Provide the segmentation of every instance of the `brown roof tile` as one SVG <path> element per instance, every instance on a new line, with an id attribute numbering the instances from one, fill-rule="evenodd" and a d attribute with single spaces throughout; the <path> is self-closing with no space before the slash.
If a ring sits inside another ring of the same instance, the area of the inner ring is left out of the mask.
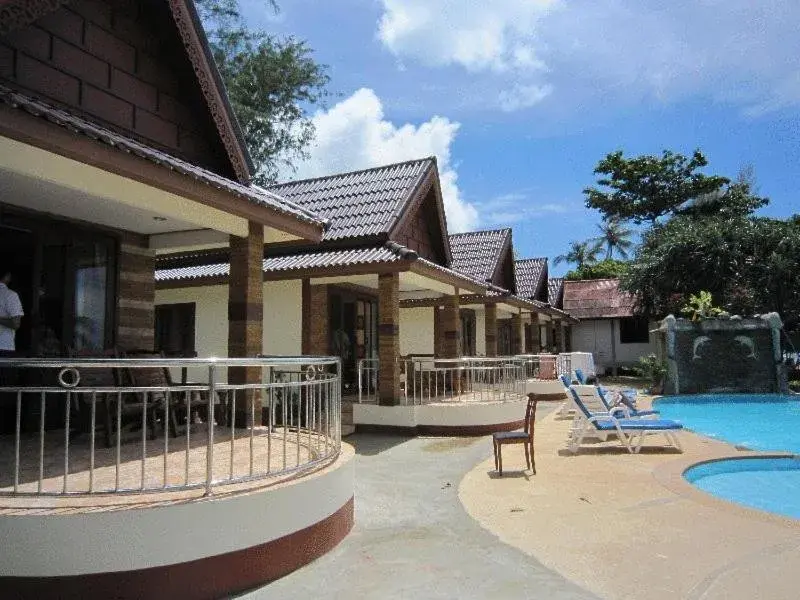
<path id="1" fill-rule="evenodd" d="M 504 229 L 469 232 L 450 235 L 449 239 L 453 258 L 452 265 L 454 269 L 483 282 L 491 280 L 502 256 L 502 251 L 511 233 L 511 228 Z"/>
<path id="2" fill-rule="evenodd" d="M 600 279 L 594 280 L 564 281 L 564 287 L 563 310 L 572 316 L 581 319 L 616 318 L 633 316 L 634 300 L 632 296 L 619 290 L 619 279 Z"/>
<path id="3" fill-rule="evenodd" d="M 363 170 L 284 183 L 270 187 L 270 190 L 306 209 L 324 217 L 329 221 L 329 227 L 324 236 L 323 241 L 380 236 L 388 234 L 403 212 L 431 167 L 435 166 L 435 158 L 426 158 Z"/>

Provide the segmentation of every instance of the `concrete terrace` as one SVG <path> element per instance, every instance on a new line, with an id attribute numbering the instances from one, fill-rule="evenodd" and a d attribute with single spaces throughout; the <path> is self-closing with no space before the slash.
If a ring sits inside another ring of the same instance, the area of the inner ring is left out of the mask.
<path id="1" fill-rule="evenodd" d="M 467 515 L 458 497 L 459 481 L 469 469 L 491 454 L 490 438 L 412 438 L 357 434 L 347 439 L 356 449 L 356 524 L 350 535 L 327 555 L 282 579 L 242 597 L 248 600 L 306 598 L 310 597 L 383 599 L 400 598 L 545 598 L 555 600 L 583 600 L 597 597 L 544 566 L 539 561 L 500 541 Z M 551 405 L 544 408 L 544 414 L 555 408 Z M 494 478 L 487 478 L 490 483 L 498 483 Z"/>
<path id="2" fill-rule="evenodd" d="M 797 599 L 800 579 L 800 522 L 732 504 L 703 493 L 684 481 L 680 473 L 691 464 L 708 458 L 756 454 L 686 431 L 680 434 L 685 453 L 647 447 L 661 442 L 656 435 L 646 443 L 640 455 L 629 455 L 615 439 L 584 448 L 574 457 L 564 449 L 570 421 L 551 414 L 537 423 L 536 438 L 537 477 L 489 477 L 494 463 L 488 458 L 473 468 L 460 483 L 459 495 L 469 514 L 503 541 L 604 598 L 668 600 L 679 598 L 703 600 Z M 510 470 L 525 468 L 522 452 L 511 452 L 504 459 L 504 467 Z"/>

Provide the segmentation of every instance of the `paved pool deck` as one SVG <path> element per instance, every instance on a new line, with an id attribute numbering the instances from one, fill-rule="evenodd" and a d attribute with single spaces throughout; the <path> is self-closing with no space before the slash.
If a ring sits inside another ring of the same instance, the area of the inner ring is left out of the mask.
<path id="1" fill-rule="evenodd" d="M 459 495 L 469 514 L 501 540 L 605 599 L 631 599 L 750 600 L 757 598 L 776 600 L 800 599 L 800 522 L 725 502 L 698 491 L 682 479 L 681 474 L 688 465 L 708 458 L 756 455 L 688 431 L 679 433 L 684 452 L 646 447 L 662 441 L 655 435 L 638 456 L 627 453 L 616 440 L 586 445 L 575 456 L 564 449 L 570 420 L 558 418 L 551 412 L 536 424 L 536 476 L 529 477 L 523 472 L 524 458 L 517 447 L 504 451 L 504 466 L 510 476 L 494 479 L 491 458 L 475 466 L 460 483 Z"/>
<path id="2" fill-rule="evenodd" d="M 459 482 L 468 471 L 492 455 L 490 438 L 408 438 L 384 435 L 356 434 L 346 438 L 356 449 L 355 526 L 350 535 L 332 551 L 318 560 L 280 580 L 242 596 L 248 600 L 325 598 L 338 599 L 506 599 L 586 600 L 598 597 L 550 569 L 528 554 L 501 541 L 468 515 L 458 497 Z M 484 472 L 489 483 L 505 483 Z M 533 478 L 526 482 L 530 486 L 538 485 Z M 543 412 L 551 411 L 555 406 L 547 406 Z"/>

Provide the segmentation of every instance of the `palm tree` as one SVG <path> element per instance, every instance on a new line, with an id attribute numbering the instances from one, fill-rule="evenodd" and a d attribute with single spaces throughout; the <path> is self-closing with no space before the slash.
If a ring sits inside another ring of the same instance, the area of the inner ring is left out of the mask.
<path id="1" fill-rule="evenodd" d="M 598 228 L 602 234 L 595 239 L 600 247 L 605 246 L 606 250 L 606 259 L 611 259 L 615 250 L 622 259 L 627 259 L 629 250 L 634 246 L 631 237 L 634 231 L 616 219 L 610 219 L 599 224 Z"/>
<path id="2" fill-rule="evenodd" d="M 553 264 L 557 265 L 563 262 L 576 264 L 577 268 L 581 269 L 584 265 L 596 262 L 598 254 L 601 250 L 601 245 L 592 240 L 581 242 L 574 241 L 570 243 L 570 250 L 565 254 L 556 256 L 553 260 Z"/>

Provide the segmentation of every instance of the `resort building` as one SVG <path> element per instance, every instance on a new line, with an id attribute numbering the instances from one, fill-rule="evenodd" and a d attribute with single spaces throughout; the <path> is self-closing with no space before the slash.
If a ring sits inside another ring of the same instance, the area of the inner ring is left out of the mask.
<path id="1" fill-rule="evenodd" d="M 264 288 L 264 330 L 278 335 L 264 335 L 263 354 L 307 353 L 314 355 L 331 354 L 342 358 L 345 395 L 356 393 L 360 366 L 372 362 L 378 378 L 377 391 L 381 404 L 398 404 L 404 395 L 400 357 L 450 358 L 523 354 L 531 344 L 525 340 L 523 325 L 535 314 L 566 316 L 540 302 L 516 297 L 511 230 L 448 235 L 435 158 L 427 158 L 372 169 L 276 185 L 270 190 L 325 218 L 330 223 L 320 244 L 287 241 L 265 245 L 263 266 Z M 223 301 L 228 272 L 226 249 L 158 254 L 156 299 L 159 313 L 172 320 L 157 329 L 166 332 L 186 320 L 173 316 L 182 311 L 195 316 L 190 321 L 196 336 L 188 349 L 203 355 L 218 355 L 225 350 L 215 341 L 224 338 L 225 323 L 213 318 Z"/>
<path id="2" fill-rule="evenodd" d="M 580 321 L 571 326 L 571 351 L 593 353 L 597 374 L 610 373 L 616 374 L 619 368 L 635 366 L 640 358 L 656 351 L 655 337 L 651 332 L 657 325 L 634 314 L 634 299 L 619 289 L 619 281 L 615 279 L 569 281 L 563 281 L 563 309 Z"/>
<path id="3" fill-rule="evenodd" d="M 0 399 L 2 410 L 0 528 L 7 549 L 0 561 L 0 584 L 8 596 L 57 595 L 89 597 L 222 596 L 273 579 L 313 559 L 340 541 L 352 525 L 352 466 L 338 433 L 338 373 L 331 362 L 295 359 L 296 365 L 315 365 L 314 397 L 306 381 L 290 384 L 314 409 L 293 417 L 298 432 L 301 417 L 309 440 L 282 438 L 282 457 L 260 417 L 276 408 L 261 384 L 277 363 L 255 360 L 265 343 L 301 354 L 279 330 L 263 328 L 263 248 L 271 242 L 315 243 L 321 240 L 327 223 L 311 211 L 251 183 L 253 167 L 192 1 L 35 1 L 5 2 L 0 10 L 0 251 L 26 313 L 16 337 L 17 356 L 49 356 L 45 363 L 3 358 Z M 156 337 L 156 254 L 208 247 L 225 248 L 227 273 L 210 323 L 225 322 L 207 356 L 243 357 L 240 363 L 194 363 L 212 383 L 171 390 L 163 382 L 135 383 L 143 372 L 163 378 L 173 364 L 166 360 L 147 367 L 130 357 L 168 335 L 161 329 Z M 139 415 L 138 443 L 121 443 L 122 427 L 135 401 Z M 245 427 L 235 432 L 220 419 L 229 408 L 231 418 L 250 415 Z M 283 466 L 253 464 L 264 451 Z M 244 430 L 250 438 L 249 451 L 233 442 Z M 226 495 L 211 503 L 207 499 L 225 484 Z M 103 419 L 108 448 L 98 448 Z M 289 537 L 300 545 L 286 554 Z"/>

